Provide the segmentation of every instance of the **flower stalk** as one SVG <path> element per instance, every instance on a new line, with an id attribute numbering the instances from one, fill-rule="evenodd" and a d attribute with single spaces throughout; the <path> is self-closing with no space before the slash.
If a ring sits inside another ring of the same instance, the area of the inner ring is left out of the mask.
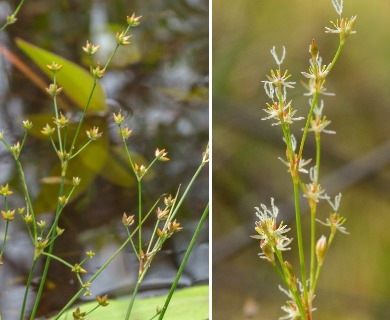
<path id="1" fill-rule="evenodd" d="M 339 44 L 332 60 L 328 65 L 323 65 L 318 45 L 314 39 L 309 46 L 309 52 L 311 56 L 309 71 L 301 73 L 309 80 L 307 86 L 310 107 L 299 144 L 298 152 L 296 154 L 297 141 L 291 130 L 292 124 L 304 118 L 295 116 L 296 111 L 292 107 L 292 101 L 287 102 L 287 89 L 294 88 L 295 82 L 291 82 L 288 71 L 282 71 L 281 67 L 286 55 L 286 51 L 284 47 L 280 58 L 276 53 L 275 47 L 270 51 L 277 65 L 276 71 L 271 70 L 268 80 L 263 81 L 266 94 L 272 101 L 264 111 L 269 114 L 261 120 L 273 119 L 277 121 L 271 125 L 280 125 L 283 133 L 283 139 L 286 145 L 286 160 L 279 158 L 287 167 L 292 179 L 300 275 L 300 279 L 296 278 L 291 264 L 283 260 L 282 251 L 291 249 L 287 246 L 293 240 L 285 234 L 290 230 L 282 223 L 277 228 L 276 219 L 278 210 L 271 198 L 271 210 L 262 204 L 261 209 L 256 208 L 258 220 L 255 229 L 258 234 L 252 237 L 260 240 L 260 247 L 263 252 L 258 255 L 271 263 L 288 290 L 281 289 L 289 298 L 286 305 L 281 308 L 288 314 L 280 319 L 290 319 L 313 320 L 313 302 L 315 295 L 315 291 L 326 254 L 332 244 L 336 231 L 347 233 L 344 226 L 345 218 L 338 214 L 341 195 L 337 196 L 333 203 L 320 184 L 319 177 L 321 161 L 321 133 L 335 134 L 332 130 L 325 129 L 330 123 L 322 113 L 323 109 L 323 100 L 319 100 L 320 95 L 334 95 L 326 92 L 324 85 L 326 79 L 339 57 L 344 46 L 345 41 L 348 36 L 355 33 L 353 29 L 356 15 L 350 19 L 342 18 L 343 1 L 332 0 L 333 5 L 340 18 L 336 23 L 331 22 L 336 29 L 326 28 L 326 33 L 339 33 Z M 300 198 L 301 194 L 306 197 L 310 208 L 310 269 L 306 270 L 306 260 L 303 239 L 302 218 Z M 327 241 L 324 235 L 317 240 L 316 224 L 318 204 L 320 200 L 327 200 L 333 210 L 326 222 L 319 222 L 330 228 L 330 234 Z M 309 132 L 314 132 L 316 147 L 314 166 L 308 170 L 304 168 L 311 160 L 304 160 L 303 155 L 305 143 Z M 303 174 L 309 174 L 311 182 L 307 184 L 303 182 Z"/>

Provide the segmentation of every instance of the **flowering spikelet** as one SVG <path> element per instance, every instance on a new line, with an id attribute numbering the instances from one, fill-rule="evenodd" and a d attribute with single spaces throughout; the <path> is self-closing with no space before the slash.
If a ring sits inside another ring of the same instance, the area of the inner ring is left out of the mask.
<path id="1" fill-rule="evenodd" d="M 273 254 L 276 249 L 281 251 L 290 250 L 290 248 L 288 247 L 292 240 L 284 235 L 284 234 L 290 230 L 285 224 L 284 226 L 282 221 L 277 228 L 276 222 L 276 218 L 278 214 L 279 210 L 274 204 L 274 200 L 275 199 L 271 198 L 271 210 L 267 208 L 264 204 L 261 204 L 261 209 L 256 206 L 256 215 L 259 219 L 256 223 L 255 231 L 259 233 L 250 237 L 260 240 L 260 246 L 264 252 L 259 254 L 260 257 L 265 259 L 273 263 Z"/>

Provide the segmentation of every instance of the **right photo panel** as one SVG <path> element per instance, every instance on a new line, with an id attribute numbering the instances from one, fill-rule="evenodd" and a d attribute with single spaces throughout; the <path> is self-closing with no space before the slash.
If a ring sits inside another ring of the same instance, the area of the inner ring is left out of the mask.
<path id="1" fill-rule="evenodd" d="M 333 0 L 265 1 L 253 0 L 230 2 L 213 0 L 212 31 L 213 143 L 212 288 L 212 320 L 281 319 L 316 320 L 342 319 L 359 320 L 390 319 L 390 233 L 388 229 L 390 218 L 390 138 L 387 120 L 390 116 L 390 99 L 387 92 L 390 82 L 389 2 L 383 0 L 374 2 Z"/>

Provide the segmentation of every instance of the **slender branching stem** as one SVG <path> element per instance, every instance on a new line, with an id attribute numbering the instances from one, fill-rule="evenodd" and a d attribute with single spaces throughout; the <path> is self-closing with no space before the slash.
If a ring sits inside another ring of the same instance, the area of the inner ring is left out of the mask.
<path id="1" fill-rule="evenodd" d="M 177 286 L 179 280 L 182 274 L 187 263 L 189 257 L 192 251 L 196 241 L 197 240 L 200 233 L 202 227 L 208 215 L 209 209 L 209 205 L 208 203 L 200 219 L 193 236 L 189 245 L 187 249 L 184 257 L 182 261 L 173 283 L 167 297 L 158 319 L 161 320 L 163 319 L 171 299 Z"/>
<path id="2" fill-rule="evenodd" d="M 305 262 L 304 254 L 304 250 L 302 236 L 301 215 L 300 211 L 299 188 L 299 186 L 298 181 L 294 181 L 294 200 L 295 204 L 296 222 L 297 235 L 298 245 L 299 256 L 301 276 L 302 280 L 302 287 L 303 285 L 305 303 L 307 307 L 309 306 L 308 301 L 308 296 L 307 283 L 306 285 L 307 280 Z"/>
<path id="3" fill-rule="evenodd" d="M 289 276 L 289 271 L 288 271 L 283 259 L 282 254 L 280 250 L 279 251 L 275 245 L 274 247 L 273 247 L 281 267 L 283 271 L 283 274 L 279 269 L 276 264 L 274 264 L 275 268 L 289 290 L 293 295 L 297 306 L 298 306 L 299 311 L 302 318 L 303 319 L 305 319 L 306 315 L 305 309 L 302 304 L 302 301 L 297 290 L 292 287 L 290 283 L 287 279 L 291 276 Z"/>
<path id="4" fill-rule="evenodd" d="M 26 306 L 29 288 L 30 288 L 33 275 L 37 261 L 38 260 L 34 259 L 31 267 L 29 273 L 26 285 L 24 294 L 23 299 L 20 315 L 20 320 L 24 320 L 26 318 L 24 317 L 26 310 Z"/>

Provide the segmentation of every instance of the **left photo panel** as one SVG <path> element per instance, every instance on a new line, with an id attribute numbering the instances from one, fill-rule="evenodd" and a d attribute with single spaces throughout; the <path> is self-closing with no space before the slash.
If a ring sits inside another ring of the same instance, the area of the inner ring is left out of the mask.
<path id="1" fill-rule="evenodd" d="M 206 320 L 209 316 L 209 166 L 209 1 L 156 1 L 94 0 L 86 1 L 12 0 L 0 2 L 0 320 L 35 319 L 135 319 L 140 320 L 159 319 Z"/>

